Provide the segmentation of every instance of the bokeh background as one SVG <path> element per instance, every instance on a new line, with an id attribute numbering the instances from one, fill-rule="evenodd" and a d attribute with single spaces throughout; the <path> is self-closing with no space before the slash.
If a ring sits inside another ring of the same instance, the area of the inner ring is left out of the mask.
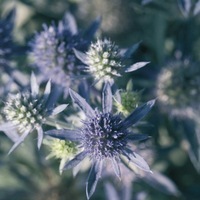
<path id="1" fill-rule="evenodd" d="M 125 88 L 128 80 L 133 80 L 133 90 L 142 91 L 140 101 L 144 102 L 150 99 L 157 98 L 156 105 L 146 119 L 148 126 L 140 129 L 152 137 L 146 145 L 145 155 L 149 160 L 150 167 L 155 173 L 159 172 L 162 176 L 153 181 L 149 178 L 133 178 L 129 187 L 130 199 L 137 200 L 200 200 L 200 93 L 200 1 L 190 0 L 170 0 L 164 1 L 154 0 L 28 0 L 0 0 L 0 13 L 2 18 L 11 8 L 16 8 L 16 16 L 13 36 L 16 43 L 28 52 L 27 45 L 36 32 L 42 30 L 42 24 L 49 24 L 53 21 L 58 22 L 66 12 L 72 13 L 77 21 L 78 26 L 80 30 L 86 28 L 96 17 L 101 16 L 103 20 L 96 36 L 109 38 L 122 48 L 130 47 L 132 44 L 140 42 L 140 46 L 132 58 L 134 62 L 141 61 L 150 61 L 150 64 L 139 70 L 123 77 L 119 82 L 119 88 Z M 54 159 L 46 160 L 45 158 L 48 154 L 48 149 L 44 144 L 40 152 L 38 152 L 30 137 L 26 140 L 26 144 L 9 156 L 7 155 L 12 143 L 1 131 L 0 136 L 0 200 L 82 200 L 86 199 L 85 194 L 85 182 L 88 172 L 87 168 L 74 179 L 71 171 L 65 171 L 61 177 L 58 170 L 59 160 Z M 122 185 L 119 181 L 113 181 L 109 176 L 100 182 L 92 199 L 101 200 L 105 199 L 114 200 L 120 199 L 120 193 L 124 192 Z M 25 53 L 14 59 L 20 71 L 27 75 L 31 71 Z M 116 193 L 119 197 L 114 197 Z"/>

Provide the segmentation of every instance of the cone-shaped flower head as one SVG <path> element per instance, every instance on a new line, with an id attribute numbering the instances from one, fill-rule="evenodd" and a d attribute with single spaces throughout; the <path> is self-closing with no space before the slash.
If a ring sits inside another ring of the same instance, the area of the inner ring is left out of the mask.
<path id="1" fill-rule="evenodd" d="M 91 44 L 89 50 L 85 53 L 83 53 L 75 49 L 76 56 L 85 64 L 86 64 L 86 71 L 88 71 L 94 78 L 97 81 L 101 80 L 106 81 L 113 83 L 114 78 L 122 76 L 124 72 L 131 72 L 136 70 L 148 64 L 148 62 L 140 62 L 130 66 L 127 65 L 128 58 L 127 54 L 132 50 L 129 49 L 123 53 L 122 54 L 120 49 L 116 44 L 111 41 L 107 39 L 98 39 L 96 42 Z"/>
<path id="2" fill-rule="evenodd" d="M 15 53 L 14 51 L 14 47 L 12 35 L 14 23 L 15 10 L 11 10 L 6 17 L 0 20 L 0 66 L 4 66 L 5 67 L 9 65 L 10 60 L 11 56 Z"/>
<path id="3" fill-rule="evenodd" d="M 39 93 L 39 86 L 36 81 L 35 75 L 32 73 L 31 80 L 31 90 L 23 93 L 19 93 L 15 95 L 11 95 L 9 96 L 4 108 L 4 112 L 6 119 L 14 125 L 18 129 L 21 134 L 17 142 L 16 141 L 10 151 L 11 152 L 22 142 L 29 133 L 36 129 L 38 133 L 38 148 L 40 148 L 43 138 L 43 134 L 42 125 L 49 116 L 58 114 L 60 112 L 65 109 L 67 105 L 63 104 L 55 108 L 53 106 L 55 102 L 52 102 L 52 97 L 53 93 L 51 91 L 51 85 L 49 81 L 47 84 L 44 93 L 42 94 Z"/>
<path id="4" fill-rule="evenodd" d="M 118 163 L 121 159 L 121 156 L 124 156 L 140 168 L 146 171 L 150 171 L 148 164 L 144 160 L 144 159 L 130 149 L 128 143 L 131 141 L 136 141 L 143 140 L 148 138 L 148 136 L 143 134 L 137 134 L 132 132 L 129 127 L 137 123 L 141 119 L 149 112 L 153 105 L 155 101 L 150 101 L 133 111 L 126 119 L 122 120 L 121 116 L 117 114 L 112 114 L 112 96 L 110 84 L 106 83 L 103 90 L 102 97 L 102 111 L 98 111 L 97 109 L 93 110 L 87 102 L 79 95 L 75 91 L 70 90 L 71 97 L 76 104 L 85 112 L 86 118 L 83 122 L 83 127 L 76 130 L 51 130 L 46 132 L 46 134 L 57 138 L 64 139 L 80 143 L 81 151 L 75 158 L 65 164 L 64 169 L 72 168 L 79 164 L 85 157 L 89 157 L 92 162 L 92 166 L 86 185 L 86 192 L 88 200 L 91 197 L 95 190 L 98 181 L 101 175 L 102 170 L 103 166 L 105 160 L 110 160 L 116 174 L 120 179 L 120 171 Z"/>
<path id="5" fill-rule="evenodd" d="M 165 67 L 160 73 L 157 80 L 157 87 L 156 92 L 159 100 L 159 104 L 162 110 L 167 112 L 171 114 L 180 116 L 192 114 L 192 112 L 200 110 L 199 104 L 200 98 L 200 70 L 199 66 L 186 60 L 187 61 L 176 61 L 172 62 Z"/>
<path id="6" fill-rule="evenodd" d="M 73 48 L 76 48 L 85 51 L 87 48 L 91 39 L 96 31 L 100 22 L 99 19 L 94 22 L 89 29 L 85 34 L 85 35 L 78 32 L 76 22 L 71 14 L 67 13 L 64 17 L 58 24 L 57 27 L 54 23 L 48 27 L 47 25 L 43 25 L 44 30 L 36 34 L 34 39 L 31 44 L 32 49 L 31 54 L 33 58 L 33 62 L 44 76 L 44 78 L 51 79 L 55 83 L 65 88 L 69 87 L 70 79 L 72 79 L 76 76 L 80 74 L 80 70 L 81 66 L 79 61 L 74 54 Z"/>

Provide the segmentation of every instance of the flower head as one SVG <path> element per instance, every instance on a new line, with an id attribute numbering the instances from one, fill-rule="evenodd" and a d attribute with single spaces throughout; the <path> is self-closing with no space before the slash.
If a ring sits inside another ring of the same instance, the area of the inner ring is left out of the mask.
<path id="1" fill-rule="evenodd" d="M 44 76 L 47 79 L 51 78 L 52 82 L 56 83 L 63 88 L 68 88 L 70 84 L 70 79 L 75 79 L 73 78 L 80 74 L 80 70 L 81 66 L 79 61 L 74 54 L 73 47 L 84 51 L 87 49 L 89 42 L 96 30 L 99 24 L 99 20 L 97 20 L 91 25 L 89 33 L 91 35 L 88 37 L 85 35 L 78 32 L 76 22 L 71 14 L 67 13 L 64 17 L 58 24 L 57 27 L 54 23 L 48 27 L 47 25 L 43 25 L 44 30 L 36 34 L 34 39 L 31 44 L 32 49 L 31 54 L 33 58 L 33 61 L 36 66 Z"/>
<path id="2" fill-rule="evenodd" d="M 199 95 L 200 91 L 200 68 L 193 63 L 191 63 L 187 60 L 183 61 L 176 61 L 172 62 L 163 69 L 160 73 L 157 80 L 157 87 L 156 91 L 159 101 L 159 103 L 162 109 L 163 110 L 173 115 L 180 116 L 188 116 L 194 112 L 200 109 L 199 105 L 200 97 Z"/>
<path id="3" fill-rule="evenodd" d="M 12 36 L 13 27 L 14 23 L 13 24 L 15 14 L 15 10 L 11 10 L 6 17 L 0 20 L 0 55 L 0 66 L 1 66 L 5 67 L 9 65 L 10 60 L 11 56 L 15 53 L 13 48 L 14 46 Z"/>
<path id="4" fill-rule="evenodd" d="M 110 160 L 116 175 L 120 178 L 120 171 L 118 163 L 123 158 L 121 157 L 126 157 L 129 161 L 135 163 L 135 165 L 142 169 L 146 171 L 150 171 L 148 164 L 144 160 L 144 159 L 130 149 L 128 143 L 131 141 L 137 141 L 147 139 L 148 137 L 147 135 L 134 133 L 129 129 L 132 125 L 137 123 L 141 119 L 148 113 L 154 104 L 154 100 L 150 101 L 134 110 L 127 118 L 123 120 L 119 114 L 112 114 L 112 96 L 110 84 L 106 83 L 103 90 L 102 97 L 102 111 L 98 111 L 97 109 L 93 110 L 87 102 L 81 96 L 74 92 L 75 91 L 70 90 L 71 97 L 76 104 L 85 112 L 86 118 L 83 122 L 83 127 L 76 130 L 69 130 L 65 129 L 61 130 L 51 130 L 46 132 L 46 134 L 57 138 L 64 139 L 80 143 L 80 147 L 82 151 L 77 155 L 70 161 L 65 164 L 64 169 L 72 168 L 79 164 L 84 158 L 89 157 L 92 162 L 91 170 L 86 185 L 86 192 L 88 200 L 91 197 L 95 190 L 98 181 L 101 175 L 103 166 L 106 160 Z"/>
<path id="5" fill-rule="evenodd" d="M 54 108 L 54 102 L 52 101 L 52 97 L 53 93 L 51 91 L 51 85 L 49 81 L 47 84 L 44 93 L 42 94 L 39 93 L 39 86 L 36 81 L 34 74 L 32 74 L 31 79 L 31 90 L 23 93 L 19 93 L 15 95 L 10 95 L 5 105 L 3 110 L 7 121 L 11 122 L 19 131 L 21 135 L 18 140 L 14 144 L 9 153 L 11 153 L 25 138 L 29 133 L 36 129 L 38 133 L 38 148 L 40 148 L 42 142 L 43 136 L 42 124 L 46 121 L 47 117 L 58 114 L 60 112 L 65 109 L 67 105 L 64 104 Z"/>
<path id="6" fill-rule="evenodd" d="M 136 70 L 148 64 L 148 62 L 140 62 L 130 66 L 127 65 L 128 55 L 126 54 L 131 54 L 131 48 L 126 51 L 122 54 L 120 49 L 116 44 L 111 41 L 107 39 L 98 39 L 96 42 L 91 44 L 89 50 L 85 53 L 83 53 L 75 49 L 75 53 L 77 57 L 78 58 L 85 64 L 86 64 L 85 70 L 91 74 L 94 78 L 97 81 L 101 80 L 108 81 L 112 83 L 115 77 L 120 77 L 123 73 L 127 72 L 131 72 Z"/>

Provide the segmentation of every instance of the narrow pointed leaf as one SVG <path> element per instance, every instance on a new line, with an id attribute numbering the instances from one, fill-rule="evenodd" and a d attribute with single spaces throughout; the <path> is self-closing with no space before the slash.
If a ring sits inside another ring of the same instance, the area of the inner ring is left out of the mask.
<path id="1" fill-rule="evenodd" d="M 149 62 L 138 62 L 134 64 L 129 67 L 124 71 L 126 72 L 132 72 L 137 70 L 147 65 Z"/>
<path id="2" fill-rule="evenodd" d="M 130 153 L 131 152 L 126 152 L 126 155 L 125 156 L 121 156 L 121 158 L 127 165 L 131 170 L 134 170 L 134 166 L 135 166 L 143 170 L 143 171 L 152 172 L 150 169 L 149 165 L 147 163 L 141 156 L 134 152 Z M 134 165 L 133 167 L 130 165 Z"/>
<path id="3" fill-rule="evenodd" d="M 53 116 L 58 114 L 64 110 L 64 108 L 65 110 L 68 105 L 67 104 L 63 104 L 61 105 L 60 105 L 53 109 L 52 113 L 50 114 Z"/>
<path id="4" fill-rule="evenodd" d="M 88 64 L 87 61 L 87 55 L 85 53 L 81 52 L 74 48 L 73 50 L 77 58 L 83 63 L 87 65 Z"/>
<path id="5" fill-rule="evenodd" d="M 73 159 L 66 163 L 63 169 L 65 170 L 73 168 L 79 164 L 87 155 L 87 153 L 88 152 L 84 151 L 80 153 L 73 158 Z"/>
<path id="6" fill-rule="evenodd" d="M 182 13 L 185 17 L 188 17 L 190 13 L 190 10 L 192 5 L 191 4 L 191 0 L 178 0 L 178 4 Z"/>
<path id="7" fill-rule="evenodd" d="M 112 162 L 112 166 L 117 177 L 121 180 L 121 175 L 120 168 L 115 158 L 111 159 Z"/>
<path id="8" fill-rule="evenodd" d="M 19 138 L 14 144 L 10 150 L 9 149 L 8 155 L 12 153 L 24 140 L 26 137 L 30 132 L 30 130 L 28 130 L 22 134 L 20 138 L 19 136 Z"/>
<path id="9" fill-rule="evenodd" d="M 90 117 L 94 116 L 94 111 L 91 107 L 86 101 L 85 99 L 80 96 L 80 95 L 73 91 L 74 90 L 69 89 L 69 91 L 70 95 L 74 102 L 75 103 L 79 106 L 81 110 L 83 110 L 86 115 L 86 116 Z"/>
<path id="10" fill-rule="evenodd" d="M 89 27 L 84 33 L 84 37 L 85 39 L 90 41 L 91 40 L 92 40 L 99 27 L 101 23 L 102 19 L 101 17 L 98 17 Z"/>
<path id="11" fill-rule="evenodd" d="M 121 124 L 123 128 L 127 128 L 141 120 L 142 118 L 146 116 L 149 111 L 150 111 L 153 106 L 155 102 L 155 100 L 150 100 L 152 101 L 149 101 L 141 106 L 135 109 Z"/>
<path id="12" fill-rule="evenodd" d="M 200 0 L 198 0 L 195 5 L 193 13 L 193 15 L 195 15 L 199 14 L 200 10 Z"/>
<path id="13" fill-rule="evenodd" d="M 101 176 L 102 170 L 103 161 L 97 161 L 97 162 L 92 165 L 94 166 L 92 166 L 89 174 L 88 179 L 86 183 L 86 195 L 88 200 L 89 200 L 95 191 L 98 181 Z"/>
<path id="14" fill-rule="evenodd" d="M 53 129 L 55 130 L 50 130 L 45 132 L 45 135 L 48 135 L 52 137 L 64 140 L 68 140 L 72 141 L 77 142 L 81 140 L 81 136 L 78 131 L 74 130 L 66 129 Z"/>
<path id="15" fill-rule="evenodd" d="M 175 183 L 171 182 L 173 181 L 169 179 L 169 178 L 162 174 L 158 172 L 153 172 L 153 174 L 148 174 L 148 176 L 144 176 L 143 179 L 146 182 L 151 186 L 156 189 L 168 195 L 180 196 L 180 192 L 176 186 Z"/>
<path id="16" fill-rule="evenodd" d="M 38 86 L 36 78 L 33 72 L 31 75 L 31 92 L 33 96 L 38 95 L 39 91 L 39 84 Z"/>
<path id="17" fill-rule="evenodd" d="M 116 190 L 114 186 L 110 183 L 108 182 L 106 182 L 105 185 L 105 189 L 107 198 L 105 199 L 110 200 L 120 200 L 119 195 Z"/>
<path id="18" fill-rule="evenodd" d="M 144 134 L 134 134 L 130 133 L 127 137 L 127 139 L 131 140 L 132 141 L 140 141 L 145 140 L 150 138 L 148 135 Z"/>
<path id="19" fill-rule="evenodd" d="M 51 90 L 51 83 L 52 82 L 48 81 L 45 88 L 44 93 L 44 98 L 46 102 L 49 97 Z"/>
<path id="20" fill-rule="evenodd" d="M 78 30 L 76 22 L 73 16 L 73 15 L 68 12 L 68 13 L 65 14 L 64 19 L 64 23 L 65 21 L 64 25 L 69 27 L 69 29 L 73 35 L 77 34 Z"/>
<path id="21" fill-rule="evenodd" d="M 103 112 L 106 113 L 111 112 L 112 108 L 112 94 L 110 84 L 107 82 L 106 82 L 103 89 L 102 98 L 102 102 Z"/>
<path id="22" fill-rule="evenodd" d="M 123 57 L 128 58 L 130 58 L 138 48 L 141 43 L 142 42 L 139 42 L 133 45 L 125 51 L 124 55 L 123 56 Z"/>
<path id="23" fill-rule="evenodd" d="M 41 126 L 39 126 L 38 128 L 37 126 L 38 138 L 38 142 L 37 143 L 38 149 L 40 149 L 43 139 L 43 131 Z"/>
<path id="24" fill-rule="evenodd" d="M 17 142 L 20 137 L 16 130 L 16 129 L 12 123 L 8 122 L 9 123 L 5 123 L 1 125 L 0 126 L 0 131 L 3 131 L 7 137 L 13 141 L 14 143 Z"/>

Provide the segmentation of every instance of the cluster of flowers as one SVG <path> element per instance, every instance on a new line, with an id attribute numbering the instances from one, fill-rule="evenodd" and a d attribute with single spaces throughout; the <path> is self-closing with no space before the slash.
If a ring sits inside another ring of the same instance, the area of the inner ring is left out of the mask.
<path id="1" fill-rule="evenodd" d="M 88 200 L 93 195 L 98 181 L 102 174 L 102 170 L 107 164 L 109 160 L 117 177 L 121 178 L 121 174 L 119 164 L 123 162 L 126 166 L 133 165 L 147 172 L 151 171 L 146 161 L 137 153 L 131 147 L 131 143 L 145 140 L 149 138 L 148 136 L 137 132 L 136 124 L 148 114 L 155 102 L 154 100 L 149 101 L 141 105 L 139 102 L 139 94 L 130 90 L 117 90 L 115 98 L 113 94 L 117 87 L 115 80 L 126 73 L 135 71 L 149 63 L 147 62 L 140 62 L 129 65 L 129 59 L 137 45 L 133 45 L 130 49 L 122 50 L 114 43 L 109 39 L 98 39 L 95 41 L 95 34 L 101 22 L 100 18 L 96 19 L 85 32 L 79 32 L 73 16 L 68 13 L 64 17 L 57 25 L 53 22 L 51 26 L 44 25 L 43 31 L 37 33 L 30 43 L 30 56 L 32 64 L 38 71 L 43 81 L 49 80 L 46 85 L 42 93 L 33 72 L 30 79 L 30 90 L 21 90 L 16 94 L 8 95 L 7 99 L 1 112 L 5 122 L 0 126 L 0 130 L 6 133 L 14 142 L 14 144 L 8 153 L 10 153 L 18 147 L 28 135 L 36 130 L 38 134 L 38 148 L 40 148 L 44 137 L 56 138 L 48 143 L 51 149 L 50 157 L 54 156 L 61 159 L 60 172 L 64 170 L 73 168 L 77 171 L 81 164 L 88 157 L 92 166 L 86 184 L 86 194 Z M 72 101 L 85 113 L 85 117 L 79 120 L 82 126 L 74 128 L 67 128 L 69 123 L 61 122 L 52 117 L 66 110 L 67 104 L 62 104 L 56 107 L 56 103 L 61 94 L 57 94 L 57 88 L 62 91 L 65 97 L 69 95 Z M 4 20 L 0 21 L 0 35 L 6 36 L 0 41 L 0 65 L 4 60 L 8 60 L 13 49 L 11 36 L 14 10 Z M 78 88 L 73 86 L 83 85 L 83 81 L 92 88 L 100 81 L 102 98 L 101 99 L 102 109 L 99 109 L 97 105 L 91 106 L 79 93 L 74 91 Z M 46 131 L 43 127 L 44 124 L 51 125 L 56 121 L 55 126 L 59 124 L 59 129 L 55 129 Z M 17 137 L 12 138 L 13 131 L 16 131 Z M 112 110 L 114 104 L 117 112 Z M 52 89 L 52 83 L 55 89 Z"/>

